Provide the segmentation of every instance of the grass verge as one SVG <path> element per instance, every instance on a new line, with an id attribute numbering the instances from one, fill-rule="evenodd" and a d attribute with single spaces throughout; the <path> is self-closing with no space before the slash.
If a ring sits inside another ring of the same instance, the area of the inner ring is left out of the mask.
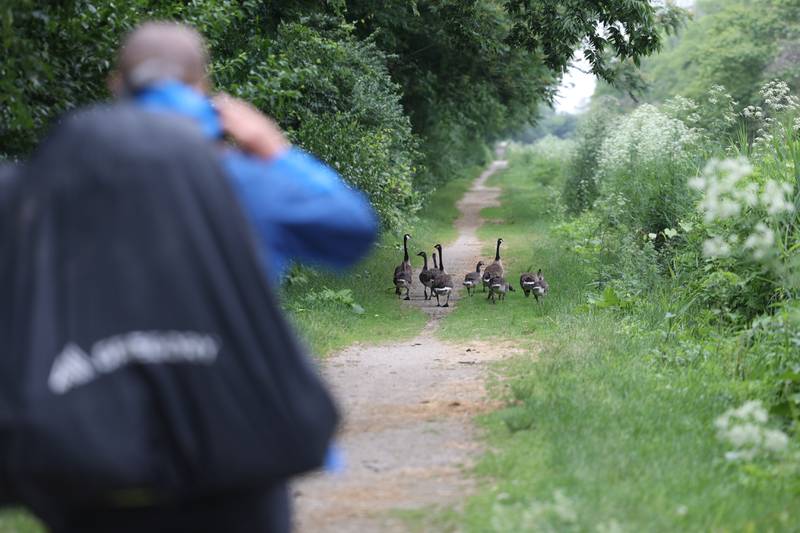
<path id="1" fill-rule="evenodd" d="M 503 188 L 502 207 L 486 210 L 486 217 L 504 222 L 483 227 L 483 237 L 490 241 L 501 235 L 506 242 L 504 262 L 514 276 L 530 265 L 543 268 L 552 292 L 542 307 L 515 291 L 495 307 L 479 297 L 464 298 L 444 322 L 440 334 L 447 338 L 496 338 L 527 339 L 538 351 L 501 363 L 498 370 L 504 378 L 496 389 L 507 401 L 507 407 L 482 418 L 489 450 L 476 468 L 482 487 L 448 529 L 475 531 L 797 531 L 800 495 L 797 477 L 766 475 L 775 465 L 755 463 L 745 468 L 724 461 L 725 446 L 716 439 L 713 420 L 728 408 L 737 406 L 752 394 L 747 383 L 736 380 L 729 368 L 713 361 L 691 367 L 666 366 L 652 358 L 652 336 L 636 335 L 636 331 L 657 328 L 667 309 L 669 287 L 654 292 L 649 302 L 632 311 L 580 310 L 593 281 L 576 255 L 557 237 L 546 211 L 551 204 L 525 166 L 514 160 L 510 169 L 496 177 L 495 182 Z"/>

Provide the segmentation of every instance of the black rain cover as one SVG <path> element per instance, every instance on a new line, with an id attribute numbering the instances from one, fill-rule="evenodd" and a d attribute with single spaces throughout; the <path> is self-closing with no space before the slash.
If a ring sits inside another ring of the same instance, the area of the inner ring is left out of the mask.
<path id="1" fill-rule="evenodd" d="M 251 233 L 210 145 L 190 123 L 172 116 L 151 114 L 123 105 L 93 109 L 72 116 L 56 129 L 22 172 L 16 192 L 0 211 L 0 409 L 0 501 L 21 502 L 41 509 L 43 505 L 117 500 L 132 490 L 159 500 L 245 487 L 260 487 L 321 465 L 338 417 L 329 395 L 286 324 L 266 282 Z"/>

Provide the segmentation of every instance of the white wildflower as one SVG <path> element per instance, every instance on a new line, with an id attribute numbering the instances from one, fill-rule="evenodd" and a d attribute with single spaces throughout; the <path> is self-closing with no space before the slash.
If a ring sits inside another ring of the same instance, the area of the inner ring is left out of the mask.
<path id="1" fill-rule="evenodd" d="M 768 414 L 760 401 L 748 401 L 738 408 L 728 410 L 715 420 L 714 424 L 717 430 L 717 438 L 735 448 L 724 453 L 727 461 L 750 461 L 760 455 L 783 452 L 787 447 L 789 442 L 787 435 L 780 430 L 765 428 L 768 418 Z"/>
<path id="2" fill-rule="evenodd" d="M 767 108 L 777 112 L 795 110 L 800 108 L 800 100 L 795 96 L 791 94 L 791 90 L 789 86 L 786 82 L 779 80 L 773 80 L 764 85 L 760 91 L 762 97 Z"/>
<path id="3" fill-rule="evenodd" d="M 745 423 L 732 426 L 727 430 L 726 439 L 734 446 L 738 448 L 748 447 L 748 448 L 757 446 L 761 442 L 762 434 L 759 426 L 751 423 Z"/>
<path id="4" fill-rule="evenodd" d="M 758 186 L 754 183 L 747 183 L 745 186 L 738 189 L 733 193 L 734 198 L 747 207 L 753 207 L 757 205 L 758 201 Z"/>
<path id="5" fill-rule="evenodd" d="M 703 242 L 703 256 L 710 258 L 717 258 L 728 257 L 731 253 L 731 249 L 729 244 L 725 240 L 718 236 L 715 236 Z"/>
<path id="6" fill-rule="evenodd" d="M 689 186 L 704 193 L 699 207 L 704 214 L 704 218 L 707 223 L 733 217 L 739 215 L 743 207 L 751 204 L 755 190 L 749 184 L 739 187 L 740 181 L 752 173 L 752 167 L 748 160 L 743 158 L 721 160 L 713 159 L 708 162 L 703 171 L 702 175 L 689 180 Z"/>
<path id="7" fill-rule="evenodd" d="M 685 148 L 698 140 L 698 133 L 690 128 L 682 121 L 658 110 L 655 106 L 644 104 L 629 115 L 622 119 L 618 127 L 613 130 L 603 144 L 598 162 L 597 176 L 601 179 L 624 172 L 635 172 L 648 165 L 660 165 L 666 162 L 689 162 L 691 151 Z M 673 104 L 673 112 L 689 112 L 696 107 L 695 103 L 687 99 L 677 99 Z"/>
<path id="8" fill-rule="evenodd" d="M 762 222 L 758 222 L 754 228 L 754 232 L 744 241 L 744 248 L 751 251 L 754 259 L 759 260 L 769 255 L 775 242 L 775 236 L 773 231 Z"/>
<path id="9" fill-rule="evenodd" d="M 724 454 L 725 459 L 729 461 L 734 462 L 740 460 L 752 460 L 756 455 L 755 449 L 745 449 L 747 450 L 729 451 Z"/>
<path id="10" fill-rule="evenodd" d="M 688 184 L 690 188 L 700 191 L 703 191 L 706 187 L 708 181 L 704 178 L 700 176 L 689 179 Z"/>
<path id="11" fill-rule="evenodd" d="M 777 430 L 765 430 L 763 437 L 763 444 L 764 448 L 772 452 L 781 452 L 787 448 L 789 440 L 787 435 L 781 431 Z"/>
<path id="12" fill-rule="evenodd" d="M 787 198 L 791 196 L 793 188 L 790 184 L 783 182 L 778 182 L 774 180 L 768 180 L 765 184 L 764 189 L 761 195 L 761 201 L 765 207 L 768 214 L 772 216 L 780 214 L 794 211 L 794 204 Z"/>

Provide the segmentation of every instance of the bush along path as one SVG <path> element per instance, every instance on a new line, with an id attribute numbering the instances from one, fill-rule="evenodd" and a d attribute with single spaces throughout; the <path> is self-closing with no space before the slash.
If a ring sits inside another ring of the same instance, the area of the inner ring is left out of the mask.
<path id="1" fill-rule="evenodd" d="M 344 411 L 344 427 L 338 441 L 344 453 L 346 466 L 342 473 L 318 474 L 299 481 L 294 487 L 298 532 L 353 532 L 406 530 L 409 516 L 432 508 L 458 506 L 474 488 L 468 470 L 480 450 L 473 422 L 474 416 L 490 408 L 484 387 L 488 364 L 514 351 L 509 345 L 476 341 L 465 343 L 444 342 L 434 335 L 442 318 L 458 305 L 459 294 L 454 295 L 449 308 L 436 307 L 435 298 L 426 302 L 417 275 L 421 266 L 415 263 L 414 284 L 410 301 L 397 304 L 415 306 L 427 312 L 428 322 L 422 332 L 413 340 L 372 346 L 356 345 L 325 360 L 323 370 Z M 452 243 L 443 243 L 446 270 L 452 274 L 458 290 L 464 274 L 474 268 L 477 259 L 487 248 L 477 235 L 481 209 L 497 204 L 499 189 L 487 187 L 485 183 L 492 174 L 505 167 L 505 160 L 492 163 L 457 204 L 461 216 L 455 221 L 459 237 Z M 432 253 L 434 242 L 412 242 L 408 246 L 413 259 L 418 249 Z M 392 265 L 386 265 L 387 279 Z"/>
<path id="2" fill-rule="evenodd" d="M 487 450 L 476 463 L 477 486 L 456 512 L 427 518 L 430 531 L 501 532 L 674 532 L 798 531 L 800 500 L 800 444 L 793 427 L 768 408 L 775 399 L 773 382 L 742 379 L 737 370 L 737 353 L 727 354 L 724 339 L 694 340 L 698 354 L 689 360 L 692 339 L 686 331 L 676 331 L 674 297 L 681 287 L 666 277 L 638 299 L 610 283 L 597 285 L 598 272 L 571 236 L 583 222 L 565 217 L 558 208 L 558 191 L 564 178 L 545 163 L 557 152 L 549 141 L 532 147 L 511 147 L 508 169 L 488 182 L 502 188 L 501 205 L 483 212 L 489 221 L 478 232 L 485 240 L 502 233 L 509 281 L 530 265 L 543 269 L 552 290 L 542 306 L 515 293 L 503 305 L 487 306 L 477 299 L 463 299 L 437 331 L 441 339 L 514 339 L 523 352 L 493 366 L 501 379 L 489 391 L 500 395 L 505 405 L 478 418 Z"/>

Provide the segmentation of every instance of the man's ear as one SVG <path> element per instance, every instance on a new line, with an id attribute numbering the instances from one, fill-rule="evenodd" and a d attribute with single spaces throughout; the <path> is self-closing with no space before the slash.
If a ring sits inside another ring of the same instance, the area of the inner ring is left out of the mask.
<path id="1" fill-rule="evenodd" d="M 121 97 L 124 92 L 124 84 L 121 73 L 117 70 L 113 70 L 107 79 L 107 86 L 109 90 L 114 97 Z"/>
<path id="2" fill-rule="evenodd" d="M 211 84 L 208 76 L 204 76 L 201 80 L 197 82 L 193 85 L 197 90 L 206 95 L 210 94 L 211 90 Z"/>

